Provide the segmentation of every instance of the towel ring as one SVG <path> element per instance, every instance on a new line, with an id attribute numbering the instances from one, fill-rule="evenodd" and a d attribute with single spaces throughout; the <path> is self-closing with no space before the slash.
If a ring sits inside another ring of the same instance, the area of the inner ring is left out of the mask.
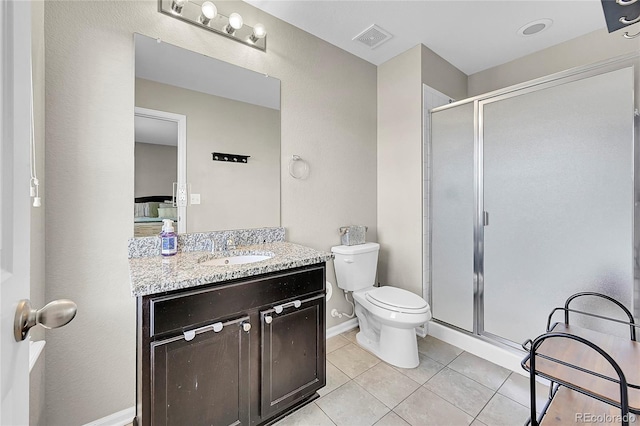
<path id="1" fill-rule="evenodd" d="M 307 162 L 297 155 L 293 155 L 289 161 L 288 169 L 291 176 L 296 179 L 304 179 L 308 176 L 309 172 L 309 166 Z M 295 166 L 299 161 L 302 166 L 302 170 L 299 174 L 296 169 L 295 171 Z"/>

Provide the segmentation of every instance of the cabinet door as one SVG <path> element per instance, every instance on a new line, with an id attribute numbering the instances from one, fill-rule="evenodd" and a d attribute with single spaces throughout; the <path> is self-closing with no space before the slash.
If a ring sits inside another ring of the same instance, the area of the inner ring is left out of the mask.
<path id="1" fill-rule="evenodd" d="M 284 409 L 299 400 L 311 395 L 325 385 L 325 299 L 323 294 L 308 299 L 288 302 L 260 312 L 262 328 L 261 393 L 261 416 L 264 418 Z"/>
<path id="2" fill-rule="evenodd" d="M 193 330 L 186 331 L 183 335 L 151 343 L 151 351 L 152 425 L 249 425 L 249 358 L 249 316 L 222 323 L 215 323 Z"/>

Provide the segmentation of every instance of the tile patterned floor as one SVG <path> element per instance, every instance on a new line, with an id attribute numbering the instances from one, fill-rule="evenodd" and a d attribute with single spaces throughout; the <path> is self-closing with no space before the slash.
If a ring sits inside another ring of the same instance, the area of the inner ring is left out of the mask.
<path id="1" fill-rule="evenodd" d="M 416 368 L 408 370 L 390 366 L 359 347 L 355 341 L 356 329 L 327 340 L 327 386 L 319 391 L 320 398 L 278 422 L 277 426 L 373 426 L 422 426 L 437 425 L 510 426 L 524 424 L 529 415 L 529 400 L 528 379 L 430 336 L 419 340 L 420 365 Z M 543 403 L 549 390 L 538 384 L 538 404 Z"/>

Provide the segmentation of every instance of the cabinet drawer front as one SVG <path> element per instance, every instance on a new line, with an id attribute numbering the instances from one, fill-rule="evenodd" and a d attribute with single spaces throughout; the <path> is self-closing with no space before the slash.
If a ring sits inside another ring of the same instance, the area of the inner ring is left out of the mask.
<path id="1" fill-rule="evenodd" d="M 278 313 L 278 309 L 273 308 L 260 312 L 262 349 L 261 378 L 262 382 L 261 415 L 263 419 L 285 409 L 298 401 L 311 395 L 326 384 L 325 360 L 325 299 L 323 294 L 301 301 L 299 307 L 289 306 Z"/>
<path id="2" fill-rule="evenodd" d="M 249 379 L 250 361 L 250 342 L 249 333 L 243 329 L 242 324 L 250 321 L 248 316 L 224 323 L 222 330 L 198 334 L 188 341 L 179 336 L 154 342 L 151 346 L 151 386 L 152 392 L 151 425 L 209 425 L 213 424 L 236 425 L 248 425 L 250 409 Z"/>
<path id="3" fill-rule="evenodd" d="M 293 272 L 289 271 L 255 279 L 245 279 L 197 290 L 182 292 L 172 295 L 151 298 L 150 305 L 151 314 L 150 329 L 151 337 L 165 333 L 178 331 L 198 325 L 205 324 L 219 318 L 227 318 L 235 314 L 290 298 L 306 295 L 324 290 L 325 280 L 325 266 L 322 264 Z"/>

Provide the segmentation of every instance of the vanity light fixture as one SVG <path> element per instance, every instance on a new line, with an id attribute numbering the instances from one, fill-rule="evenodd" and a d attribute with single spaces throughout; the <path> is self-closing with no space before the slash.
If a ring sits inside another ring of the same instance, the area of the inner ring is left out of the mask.
<path id="1" fill-rule="evenodd" d="M 181 14 L 184 6 L 184 4 L 188 2 L 188 0 L 172 0 L 171 5 L 171 9 L 173 13 L 177 14 Z"/>
<path id="2" fill-rule="evenodd" d="M 241 29 L 243 25 L 243 19 L 241 15 L 235 12 L 230 14 L 228 23 L 225 27 L 225 31 L 229 34 L 232 35 L 236 32 L 234 31 Z"/>
<path id="3" fill-rule="evenodd" d="M 262 51 L 266 51 L 266 38 L 267 32 L 265 26 L 259 23 L 253 27 L 244 24 L 244 20 L 240 14 L 236 12 L 230 13 L 228 17 L 221 13 L 212 1 L 207 0 L 202 3 L 197 0 L 158 0 L 159 8 L 159 12 L 172 17 L 189 23 L 234 40 Z"/>
<path id="4" fill-rule="evenodd" d="M 217 9 L 215 5 L 210 1 L 205 1 L 201 7 L 201 14 L 199 18 L 199 22 L 203 25 L 208 25 L 213 18 L 217 15 Z"/>
<path id="5" fill-rule="evenodd" d="M 264 38 L 266 35 L 266 29 L 264 25 L 260 23 L 259 23 L 255 25 L 253 29 L 253 33 L 250 35 L 249 40 L 253 43 L 255 43 L 260 39 Z"/>

